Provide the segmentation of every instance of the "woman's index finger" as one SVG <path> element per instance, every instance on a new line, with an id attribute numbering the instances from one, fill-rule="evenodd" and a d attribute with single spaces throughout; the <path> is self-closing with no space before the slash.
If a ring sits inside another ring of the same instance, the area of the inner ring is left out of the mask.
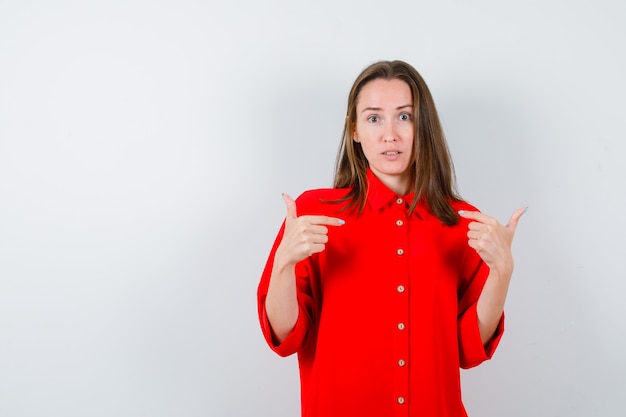
<path id="1" fill-rule="evenodd" d="M 317 225 L 340 226 L 346 223 L 344 220 L 339 218 L 322 215 L 306 215 L 300 217 L 306 219 L 309 223 Z"/>

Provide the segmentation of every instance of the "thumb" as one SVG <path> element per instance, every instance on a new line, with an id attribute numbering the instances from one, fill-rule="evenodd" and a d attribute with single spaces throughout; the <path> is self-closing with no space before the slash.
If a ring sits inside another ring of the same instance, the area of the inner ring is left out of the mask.
<path id="1" fill-rule="evenodd" d="M 514 231 L 516 228 L 520 218 L 528 209 L 528 207 L 523 207 L 518 209 L 513 213 L 506 226 L 507 228 L 511 228 Z"/>
<path id="2" fill-rule="evenodd" d="M 284 193 L 282 195 L 286 205 L 287 213 L 286 218 L 289 219 L 293 219 L 297 218 L 297 213 L 296 202 L 288 195 Z"/>

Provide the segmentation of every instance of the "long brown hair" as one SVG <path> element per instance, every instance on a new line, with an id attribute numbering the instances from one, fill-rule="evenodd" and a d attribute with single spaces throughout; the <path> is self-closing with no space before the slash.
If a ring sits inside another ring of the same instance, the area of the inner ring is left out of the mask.
<path id="1" fill-rule="evenodd" d="M 450 154 L 432 96 L 425 82 L 417 71 L 405 61 L 378 61 L 364 69 L 355 81 L 349 93 L 347 111 L 342 140 L 337 157 L 334 182 L 334 188 L 352 188 L 350 192 L 338 202 L 348 202 L 346 208 L 355 209 L 362 213 L 365 205 L 367 192 L 366 174 L 368 166 L 368 162 L 360 144 L 353 140 L 354 127 L 356 122 L 356 109 L 361 89 L 369 82 L 381 78 L 387 80 L 398 79 L 407 83 L 411 89 L 413 102 L 414 138 L 412 161 L 407 169 L 411 175 L 411 182 L 415 195 L 409 212 L 413 212 L 419 200 L 423 198 L 430 210 L 439 220 L 448 225 L 456 224 L 459 218 L 457 213 L 451 208 L 450 201 L 461 201 L 460 197 L 456 191 L 454 169 Z"/>

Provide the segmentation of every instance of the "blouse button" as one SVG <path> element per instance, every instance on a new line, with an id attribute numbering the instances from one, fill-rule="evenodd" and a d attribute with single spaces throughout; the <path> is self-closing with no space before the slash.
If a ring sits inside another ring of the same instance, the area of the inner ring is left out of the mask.
<path id="1" fill-rule="evenodd" d="M 404 254 L 404 250 L 402 249 L 397 249 L 397 254 L 401 256 L 402 255 Z"/>
<path id="2" fill-rule="evenodd" d="M 396 223 L 397 226 L 403 226 L 403 224 L 404 224 L 402 220 L 397 220 Z"/>
<path id="3" fill-rule="evenodd" d="M 401 359 L 399 361 L 398 359 L 398 364 L 400 367 L 404 367 L 406 363 L 405 360 Z"/>
<path id="4" fill-rule="evenodd" d="M 405 328 L 405 324 L 403 323 L 398 323 L 397 327 L 398 327 L 399 330 L 404 330 Z"/>
<path id="5" fill-rule="evenodd" d="M 403 199 L 399 198 L 397 198 L 396 202 L 397 204 L 401 204 L 403 203 Z"/>
<path id="6" fill-rule="evenodd" d="M 405 287 L 403 285 L 399 285 L 397 288 L 397 290 L 399 293 L 403 293 L 405 291 Z"/>
<path id="7" fill-rule="evenodd" d="M 398 404 L 404 404 L 405 402 L 405 398 L 403 397 L 398 397 L 397 402 L 398 400 Z"/>

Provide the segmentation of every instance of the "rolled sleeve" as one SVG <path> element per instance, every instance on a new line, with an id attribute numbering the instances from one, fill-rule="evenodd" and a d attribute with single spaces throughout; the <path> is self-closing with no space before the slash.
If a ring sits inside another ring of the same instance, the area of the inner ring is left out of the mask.
<path id="1" fill-rule="evenodd" d="M 504 332 L 504 312 L 502 315 L 494 334 L 488 342 L 484 346 L 481 337 L 478 322 L 477 305 L 475 302 L 458 320 L 458 336 L 459 344 L 460 366 L 465 369 L 474 367 L 491 358 L 495 351 Z"/>
<path id="2" fill-rule="evenodd" d="M 309 326 L 308 321 L 303 313 L 301 308 L 295 325 L 289 334 L 281 343 L 277 343 L 267 316 L 264 305 L 264 298 L 262 301 L 262 308 L 260 312 L 260 319 L 262 332 L 268 345 L 274 352 L 283 357 L 291 355 L 299 351 L 305 340 Z"/>

